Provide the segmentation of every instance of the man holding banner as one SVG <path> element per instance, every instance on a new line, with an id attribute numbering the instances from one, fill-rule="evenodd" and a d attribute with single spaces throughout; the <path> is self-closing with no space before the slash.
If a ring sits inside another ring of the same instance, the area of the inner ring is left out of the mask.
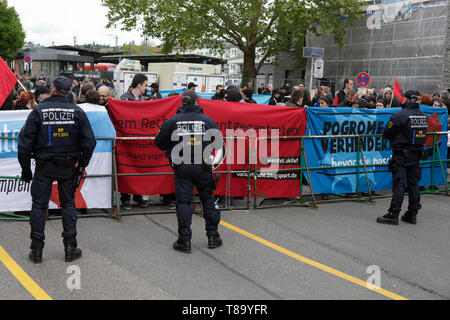
<path id="1" fill-rule="evenodd" d="M 155 142 L 158 148 L 164 151 L 174 169 L 175 177 L 175 189 L 177 204 L 177 211 L 179 239 L 173 244 L 173 249 L 185 253 L 191 253 L 192 223 L 192 205 L 194 185 L 197 189 L 203 206 L 209 250 L 222 246 L 222 240 L 218 232 L 218 228 L 221 218 L 221 212 L 215 207 L 214 198 L 215 182 L 213 177 L 211 156 L 213 151 L 221 149 L 223 145 L 223 137 L 216 124 L 211 118 L 203 113 L 203 109 L 198 106 L 198 97 L 194 91 L 188 90 L 183 94 L 182 101 L 183 106 L 175 117 L 171 118 L 162 125 Z"/>
<path id="2" fill-rule="evenodd" d="M 384 132 L 384 136 L 389 139 L 393 149 L 393 157 L 388 166 L 392 172 L 393 180 L 393 196 L 390 208 L 388 214 L 377 219 L 377 222 L 381 224 L 398 225 L 398 218 L 401 211 L 404 198 L 405 188 L 405 179 L 407 182 L 409 197 L 409 204 L 408 211 L 401 218 L 405 223 L 416 224 L 416 218 L 419 210 L 421 209 L 419 183 L 421 176 L 422 170 L 420 166 L 420 160 L 423 156 L 428 124 L 427 116 L 419 108 L 418 100 L 420 96 L 417 91 L 411 90 L 405 94 L 407 101 L 404 109 L 392 116 Z"/>

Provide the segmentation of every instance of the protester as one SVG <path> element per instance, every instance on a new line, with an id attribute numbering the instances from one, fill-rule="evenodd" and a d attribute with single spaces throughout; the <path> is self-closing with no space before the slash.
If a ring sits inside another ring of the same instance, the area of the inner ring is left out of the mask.
<path id="1" fill-rule="evenodd" d="M 124 94 L 122 96 L 119 100 L 128 101 L 145 101 L 144 95 L 147 91 L 148 85 L 148 79 L 146 75 L 142 74 L 136 74 L 133 79 L 130 89 Z M 121 201 L 123 209 L 128 210 L 132 210 L 131 201 L 131 195 L 123 193 L 121 195 Z M 139 207 L 143 208 L 147 208 L 149 206 L 149 202 L 144 200 L 141 195 L 133 195 L 133 200 L 137 203 Z"/>
<path id="2" fill-rule="evenodd" d="M 32 110 L 36 105 L 34 94 L 33 94 L 29 92 L 22 92 L 19 98 L 15 101 L 14 102 L 14 109 L 17 110 Z"/>
<path id="3" fill-rule="evenodd" d="M 120 100 L 129 101 L 144 101 L 145 99 L 144 95 L 147 91 L 148 85 L 148 77 L 143 74 L 136 74 L 133 79 L 131 87 L 125 94 L 124 93 L 120 99 Z"/>
<path id="4" fill-rule="evenodd" d="M 312 106 L 311 95 L 310 96 L 310 91 L 305 88 L 302 90 L 303 96 L 303 101 L 302 105 L 303 107 L 307 107 Z"/>
<path id="5" fill-rule="evenodd" d="M 95 87 L 93 83 L 87 82 L 83 84 L 80 91 L 80 95 L 77 99 L 77 104 L 87 103 L 86 102 L 86 95 L 87 91 L 91 90 L 95 90 Z"/>
<path id="6" fill-rule="evenodd" d="M 265 89 L 265 85 L 263 84 L 262 83 L 258 89 L 258 95 L 262 95 Z"/>
<path id="7" fill-rule="evenodd" d="M 152 94 L 150 96 L 150 100 L 158 100 L 162 99 L 162 96 L 159 91 L 159 85 L 156 83 L 152 83 L 150 87 Z"/>
<path id="8" fill-rule="evenodd" d="M 264 90 L 262 94 L 265 95 L 272 95 L 273 93 L 273 86 L 272 84 L 268 84 L 265 90 Z"/>
<path id="9" fill-rule="evenodd" d="M 51 96 L 51 89 L 47 86 L 41 86 L 36 89 L 34 94 L 36 99 L 37 104 L 43 103 L 43 101 Z"/>
<path id="10" fill-rule="evenodd" d="M 441 107 L 443 106 L 441 100 L 438 98 L 436 98 L 432 100 L 430 104 L 433 107 Z"/>
<path id="11" fill-rule="evenodd" d="M 210 99 L 214 100 L 218 100 L 223 101 L 225 97 L 225 93 L 224 86 L 220 84 L 216 86 L 216 94 Z"/>
<path id="12" fill-rule="evenodd" d="M 321 98 L 320 96 L 318 103 L 319 101 L 319 106 L 322 107 L 327 107 L 327 108 L 332 106 L 332 101 L 329 96 L 322 96 Z"/>
<path id="13" fill-rule="evenodd" d="M 270 100 L 269 105 L 273 105 L 274 106 L 280 104 L 278 103 L 282 103 L 281 95 L 279 90 L 276 89 L 272 91 L 272 96 Z"/>
<path id="14" fill-rule="evenodd" d="M 196 84 L 191 82 L 191 83 L 188 84 L 188 90 L 195 92 L 197 87 L 199 86 L 197 85 Z"/>
<path id="15" fill-rule="evenodd" d="M 226 94 L 226 98 L 225 100 L 229 102 L 240 102 L 242 99 L 242 95 L 240 92 L 239 88 L 236 86 L 232 85 L 227 88 Z"/>
<path id="16" fill-rule="evenodd" d="M 419 102 L 422 106 L 423 105 L 431 106 L 432 104 L 432 100 L 431 96 L 427 94 L 424 94 L 420 97 Z"/>
<path id="17" fill-rule="evenodd" d="M 342 89 L 336 94 L 334 104 L 333 102 L 333 106 L 341 106 L 342 103 L 345 99 L 346 101 L 347 92 L 348 94 L 349 90 L 353 90 L 354 85 L 353 81 L 349 79 L 345 79 L 344 82 L 344 88 Z M 355 94 L 356 93 L 353 93 L 353 97 Z"/>
<path id="18" fill-rule="evenodd" d="M 99 95 L 100 99 L 99 104 L 104 106 L 107 107 L 107 102 L 109 95 L 110 97 L 110 91 L 113 89 L 111 89 L 107 86 L 101 86 L 97 91 Z"/>
<path id="19" fill-rule="evenodd" d="M 286 103 L 286 107 L 295 107 L 300 108 L 304 107 L 303 105 L 303 101 L 304 95 L 303 97 L 303 92 L 299 90 L 294 90 L 291 95 L 291 99 Z"/>
<path id="20" fill-rule="evenodd" d="M 355 101 L 355 94 L 356 94 L 355 90 L 351 89 L 347 89 L 346 92 L 345 98 L 339 105 L 339 107 L 352 107 L 352 106 Z"/>
<path id="21" fill-rule="evenodd" d="M 15 90 L 13 89 L 8 96 L 3 104 L 0 108 L 0 111 L 5 111 L 14 110 L 14 100 Z"/>
<path id="22" fill-rule="evenodd" d="M 247 103 L 253 104 L 257 104 L 257 103 L 253 98 L 252 100 L 253 92 L 252 90 L 247 88 L 242 91 L 243 100 Z"/>
<path id="23" fill-rule="evenodd" d="M 385 92 L 384 97 L 384 98 L 386 102 L 386 107 L 396 108 L 400 108 L 402 105 L 400 100 L 396 97 L 392 97 L 393 93 L 392 89 L 389 87 L 388 87 L 383 91 Z"/>
<path id="24" fill-rule="evenodd" d="M 384 99 L 382 98 L 378 98 L 376 105 L 377 110 L 378 109 L 381 109 L 386 108 L 386 103 Z"/>

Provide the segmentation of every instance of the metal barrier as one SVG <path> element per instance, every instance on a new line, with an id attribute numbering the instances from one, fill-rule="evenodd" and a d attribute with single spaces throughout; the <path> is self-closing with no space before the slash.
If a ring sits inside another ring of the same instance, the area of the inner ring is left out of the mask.
<path id="1" fill-rule="evenodd" d="M 297 201 L 291 201 L 283 204 L 263 206 L 257 204 L 258 198 L 265 198 L 265 195 L 257 195 L 257 188 L 258 174 L 262 172 L 272 172 L 265 170 L 260 170 L 256 167 L 253 175 L 255 178 L 255 192 L 253 209 L 264 209 L 289 206 L 304 206 L 317 208 L 319 203 L 324 203 L 344 201 L 368 201 L 374 203 L 376 198 L 385 198 L 392 197 L 392 195 L 379 196 L 375 196 L 371 190 L 370 181 L 368 177 L 367 166 L 364 153 L 360 139 L 364 137 L 383 137 L 380 133 L 370 135 L 341 135 L 290 137 L 281 137 L 275 138 L 281 140 L 300 140 L 300 160 L 299 158 L 300 168 L 280 169 L 275 172 L 281 172 L 285 171 L 292 172 L 299 171 L 300 187 L 300 195 Z M 317 167 L 310 167 L 308 161 L 304 143 L 305 139 L 327 139 L 331 138 L 357 138 L 357 164 L 362 160 L 363 165 L 343 166 Z M 344 169 L 348 168 L 356 168 L 357 183 L 355 197 L 346 197 L 346 195 L 338 195 L 341 199 L 325 200 L 317 200 L 313 185 L 314 184 L 309 173 L 313 170 Z M 421 191 L 422 194 L 438 194 L 443 193 L 447 196 L 450 196 L 448 187 L 449 182 L 445 180 L 445 170 L 447 170 L 447 166 L 444 167 L 444 163 L 450 163 L 450 154 L 446 159 L 442 159 L 437 138 L 438 135 L 449 135 L 447 131 L 440 132 L 426 133 L 434 136 L 433 151 L 433 160 L 421 161 L 421 164 L 432 163 L 431 172 L 431 181 L 430 186 L 433 190 Z M 443 180 L 445 182 L 443 190 L 439 190 L 434 184 L 434 175 L 435 163 L 439 163 Z M 368 191 L 368 196 L 363 196 L 359 189 L 359 177 L 363 174 L 365 175 Z M 303 195 L 303 179 L 305 171 L 308 177 L 311 194 L 307 195 Z M 389 165 L 383 164 L 371 164 L 370 167 L 386 167 Z M 305 201 L 305 196 L 310 196 L 312 201 Z M 269 139 L 275 139 L 270 137 L 258 138 L 258 140 Z M 364 172 L 359 172 L 362 168 Z M 302 165 L 304 160 L 305 166 Z"/>
<path id="2" fill-rule="evenodd" d="M 384 198 L 389 197 L 393 195 L 376 196 L 372 193 L 364 154 L 360 139 L 364 137 L 378 137 L 383 135 L 333 135 L 335 136 L 281 137 L 276 138 L 268 137 L 261 137 L 256 139 L 254 151 L 256 160 L 260 140 L 268 139 L 291 140 L 300 140 L 300 149 L 299 168 L 280 169 L 276 172 L 290 171 L 289 172 L 299 171 L 300 195 L 295 201 L 291 201 L 284 204 L 267 206 L 262 206 L 257 203 L 259 198 L 265 199 L 265 195 L 258 195 L 258 174 L 271 171 L 257 169 L 259 165 L 255 164 L 253 170 L 249 160 L 248 170 L 231 170 L 231 165 L 228 165 L 228 170 L 213 173 L 227 177 L 226 190 L 226 206 L 223 210 L 240 210 L 263 209 L 290 206 L 301 206 L 317 208 L 320 203 L 343 201 L 364 201 L 374 202 L 376 198 Z M 305 139 L 328 139 L 331 138 L 354 138 L 358 139 L 357 164 L 362 160 L 363 165 L 324 167 L 310 167 L 305 148 Z M 357 168 L 357 191 L 354 198 L 340 195 L 340 199 L 326 200 L 317 200 L 310 174 L 311 170 L 341 169 L 346 168 Z M 158 176 L 165 175 L 173 177 L 174 173 L 154 173 L 118 174 L 115 153 L 117 141 L 132 140 L 155 140 L 155 137 L 137 137 L 115 138 L 95 138 L 99 140 L 111 141 L 112 149 L 112 174 L 98 175 L 84 175 L 86 179 L 110 177 L 112 181 L 111 200 L 111 208 L 109 214 L 97 214 L 81 215 L 80 218 L 94 218 L 98 217 L 111 218 L 119 220 L 124 216 L 159 214 L 175 214 L 176 210 L 122 213 L 120 209 L 120 197 L 118 185 L 118 177 L 129 176 Z M 231 193 L 231 174 L 247 174 L 248 178 L 247 185 L 247 206 L 233 208 L 230 203 Z M 442 159 L 437 140 L 437 135 L 448 135 L 448 132 L 434 132 L 427 135 L 434 135 L 433 152 L 433 160 L 421 161 L 421 164 L 432 163 L 431 180 L 430 187 L 433 187 L 435 163 L 439 163 L 443 180 L 445 180 L 445 172 L 444 163 L 450 163 L 449 157 Z M 0 213 L 0 220 L 21 221 L 28 221 L 29 218 L 9 213 Z M 359 176 L 365 174 L 368 190 L 368 196 L 363 196 L 359 189 Z M 435 189 L 421 192 L 432 194 L 443 194 L 450 196 L 447 181 L 443 190 Z M 256 138 L 236 136 L 226 136 L 226 140 L 249 139 L 249 155 L 251 154 L 252 142 Z M 309 187 L 311 194 L 303 194 L 303 179 L 305 171 L 310 182 Z M 21 177 L 0 176 L 0 179 L 20 180 Z M 251 181 L 253 177 L 254 184 L 253 209 L 251 205 L 252 191 Z M 387 164 L 371 164 L 370 167 L 387 167 Z M 0 141 L 5 140 L 18 140 L 18 138 L 0 137 Z M 59 217 L 48 217 L 49 220 L 62 219 Z M 311 197 L 311 201 L 306 201 L 306 197 Z"/>

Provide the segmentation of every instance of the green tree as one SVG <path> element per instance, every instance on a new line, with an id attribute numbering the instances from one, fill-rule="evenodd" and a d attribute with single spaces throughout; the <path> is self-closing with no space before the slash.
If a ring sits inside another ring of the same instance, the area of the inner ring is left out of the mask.
<path id="1" fill-rule="evenodd" d="M 23 47 L 25 38 L 25 33 L 22 26 L 20 19 L 16 11 L 13 7 L 8 7 L 8 4 L 6 0 L 0 0 L 0 56 L 6 61 L 15 59 L 15 54 L 17 50 Z"/>
<path id="2" fill-rule="evenodd" d="M 183 51 L 189 48 L 199 48 L 208 47 L 215 53 L 223 53 L 226 41 L 236 46 L 244 53 L 243 76 L 243 85 L 247 84 L 250 79 L 254 79 L 265 62 L 274 57 L 281 51 L 293 51 L 299 57 L 304 44 L 305 35 L 309 32 L 318 35 L 332 33 L 337 44 L 344 44 L 347 24 L 362 17 L 362 3 L 358 0 L 102 0 L 102 4 L 108 8 L 108 27 L 120 25 L 124 31 L 137 29 L 145 35 L 162 40 L 162 53 L 169 53 L 176 47 Z M 256 64 L 258 54 L 261 58 Z"/>

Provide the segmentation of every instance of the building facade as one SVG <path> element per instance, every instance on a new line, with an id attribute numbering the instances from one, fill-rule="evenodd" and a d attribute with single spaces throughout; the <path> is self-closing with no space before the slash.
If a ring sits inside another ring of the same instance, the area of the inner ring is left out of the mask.
<path id="1" fill-rule="evenodd" d="M 382 88 L 388 85 L 393 85 L 396 77 L 403 91 L 415 89 L 422 93 L 432 94 L 450 88 L 450 47 L 449 12 L 448 1 L 382 0 L 384 1 L 368 1 L 367 13 L 364 19 L 356 22 L 355 26 L 347 29 L 346 45 L 341 47 L 335 44 L 332 36 L 326 36 L 316 37 L 311 35 L 307 36 L 307 46 L 325 48 L 324 80 L 336 82 L 339 90 L 345 78 L 356 80 L 357 75 L 362 72 L 367 72 L 371 77 L 370 87 Z M 307 76 L 309 84 L 311 65 L 311 61 L 309 61 Z"/>

